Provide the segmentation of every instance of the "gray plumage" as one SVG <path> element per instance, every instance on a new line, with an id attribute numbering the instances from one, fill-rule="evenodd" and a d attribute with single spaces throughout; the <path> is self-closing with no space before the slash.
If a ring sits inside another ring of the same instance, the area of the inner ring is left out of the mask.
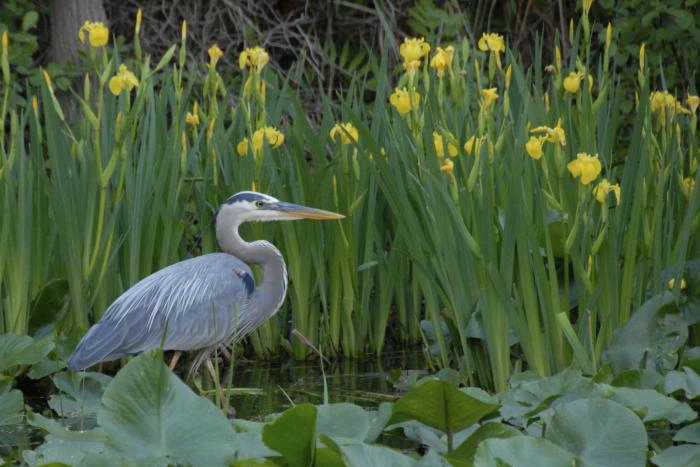
<path id="1" fill-rule="evenodd" d="M 285 298 L 287 283 L 286 267 L 281 253 L 270 243 L 265 241 L 245 242 L 238 234 L 238 225 L 247 221 L 290 220 L 306 218 L 315 219 L 337 219 L 343 217 L 337 214 L 282 202 L 262 193 L 242 192 L 231 197 L 221 206 L 216 218 L 216 237 L 224 253 L 215 253 L 193 258 L 171 265 L 148 276 L 134 285 L 114 301 L 97 324 L 90 328 L 70 357 L 68 363 L 69 369 L 84 369 L 98 362 L 113 360 L 161 346 L 165 350 L 200 350 L 200 356 L 206 357 L 214 347 L 237 340 L 248 334 L 277 311 Z M 261 265 L 262 281 L 256 285 L 247 263 Z"/>

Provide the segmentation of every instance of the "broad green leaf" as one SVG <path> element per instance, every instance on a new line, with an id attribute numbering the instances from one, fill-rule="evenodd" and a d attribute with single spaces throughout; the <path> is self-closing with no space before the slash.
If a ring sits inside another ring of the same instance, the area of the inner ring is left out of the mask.
<path id="1" fill-rule="evenodd" d="M 300 404 L 287 410 L 272 422 L 264 426 L 262 436 L 263 440 L 268 447 L 279 453 L 289 465 L 302 467 L 312 465 L 316 441 L 317 408 L 309 404 Z"/>
<path id="2" fill-rule="evenodd" d="M 344 446 L 341 447 L 343 457 L 349 467 L 404 467 L 413 466 L 417 463 L 413 459 L 401 453 L 387 447 L 364 444 Z"/>
<path id="3" fill-rule="evenodd" d="M 346 465 L 343 461 L 341 454 L 330 448 L 326 447 L 316 449 L 314 467 L 345 467 Z"/>
<path id="4" fill-rule="evenodd" d="M 14 425 L 20 423 L 22 419 L 23 406 L 23 395 L 19 390 L 13 389 L 9 381 L 0 383 L 0 426 Z"/>
<path id="5" fill-rule="evenodd" d="M 166 464 L 180 463 L 205 465 L 220 465 L 233 458 L 235 453 L 235 434 L 231 425 L 223 415 L 208 399 L 196 395 L 176 376 L 163 363 L 161 350 L 155 349 L 137 356 L 123 367 L 106 389 L 97 418 L 99 426 L 103 428 L 109 445 L 116 451 L 139 463 Z"/>
<path id="6" fill-rule="evenodd" d="M 3 446 L 18 446 L 26 443 L 27 433 L 22 425 L 22 421 L 24 412 L 24 401 L 22 393 L 19 390 L 13 389 L 10 381 L 0 382 L 0 452 L 4 451 Z"/>
<path id="7" fill-rule="evenodd" d="M 673 438 L 674 441 L 679 442 L 686 442 L 700 444 L 700 422 L 696 422 L 696 423 L 686 426 L 679 430 Z"/>
<path id="8" fill-rule="evenodd" d="M 96 414 L 100 406 L 102 396 L 106 388 L 112 380 L 110 376 L 94 372 L 62 372 L 54 375 L 52 378 L 54 385 L 63 393 L 50 396 L 48 404 L 50 408 L 59 415 L 63 417 L 79 417 L 89 415 Z"/>
<path id="9" fill-rule="evenodd" d="M 646 361 L 646 368 L 658 371 L 674 367 L 677 360 L 677 351 L 685 342 L 687 338 L 687 325 L 682 314 L 674 307 L 675 299 L 671 292 L 664 292 L 646 301 L 631 317 L 629 321 L 618 331 L 606 354 L 616 373 L 630 369 L 637 369 Z"/>
<path id="10" fill-rule="evenodd" d="M 664 450 L 650 459 L 652 463 L 660 467 L 681 467 L 698 466 L 697 462 L 700 457 L 700 445 L 690 444 L 686 444 L 684 445 L 672 446 Z"/>
<path id="11" fill-rule="evenodd" d="M 545 378 L 529 375 L 520 375 L 513 378 L 513 388 L 501 395 L 501 404 L 500 412 L 504 420 L 523 427 L 527 425 L 529 420 L 534 417 L 540 417 L 547 419 L 551 414 L 552 409 L 559 404 L 582 398 L 603 397 L 604 390 L 588 377 L 583 377 L 579 371 L 571 368 L 567 368 L 558 374 Z"/>
<path id="12" fill-rule="evenodd" d="M 696 372 L 700 372 L 700 347 L 692 347 L 684 350 L 682 359 L 680 363 L 681 368 L 686 366 L 692 368 Z"/>
<path id="13" fill-rule="evenodd" d="M 450 453 L 446 457 L 452 461 L 462 462 L 466 465 L 472 465 L 474 461 L 474 457 L 478 447 L 482 441 L 487 439 L 498 438 L 502 439 L 521 435 L 520 431 L 507 425 L 499 423 L 486 423 L 480 427 L 455 449 Z"/>
<path id="14" fill-rule="evenodd" d="M 573 454 L 546 440 L 525 436 L 517 436 L 509 438 L 499 439 L 491 438 L 482 442 L 477 449 L 474 459 L 474 467 L 494 467 L 506 465 L 513 467 L 570 467 L 575 465 L 579 462 Z"/>
<path id="15" fill-rule="evenodd" d="M 365 442 L 370 443 L 374 442 L 383 431 L 392 414 L 393 407 L 393 403 L 389 402 L 381 402 L 378 407 L 376 412 L 369 412 L 372 414 L 367 434 L 364 440 Z"/>
<path id="16" fill-rule="evenodd" d="M 28 336 L 20 336 L 13 334 L 4 334 L 0 336 L 0 372 L 17 365 L 30 365 L 38 362 L 46 356 L 53 348 L 54 344 L 51 340 L 47 338 L 36 340 Z"/>
<path id="17" fill-rule="evenodd" d="M 677 424 L 693 420 L 698 416 L 688 404 L 673 399 L 653 390 L 629 388 L 614 388 L 614 394 L 610 399 L 620 403 L 631 409 L 641 416 L 645 423 L 664 420 Z"/>
<path id="18" fill-rule="evenodd" d="M 443 381 L 427 381 L 414 388 L 394 403 L 392 416 L 388 424 L 400 423 L 411 420 L 415 420 L 442 431 L 448 434 L 452 434 L 471 425 L 498 408 L 497 404 L 486 403 L 462 392 L 450 383 Z"/>
<path id="19" fill-rule="evenodd" d="M 619 403 L 604 399 L 580 399 L 557 407 L 546 429 L 545 438 L 579 457 L 586 465 L 603 467 L 644 465 L 646 457 L 647 435 L 643 424 L 637 415 Z"/>
<path id="20" fill-rule="evenodd" d="M 76 465 L 81 464 L 85 457 L 91 454 L 101 455 L 105 461 L 113 457 L 121 457 L 116 453 L 111 454 L 106 442 L 104 431 L 100 427 L 85 431 L 73 431 L 69 430 L 54 420 L 46 418 L 38 414 L 29 414 L 28 419 L 29 424 L 47 432 L 43 443 L 32 451 L 24 451 L 23 456 L 25 461 L 30 465 L 39 465 L 60 463 L 68 465 Z"/>
<path id="21" fill-rule="evenodd" d="M 368 433 L 369 427 L 369 423 L 368 414 L 360 407 L 356 405 L 348 403 L 338 403 L 334 404 L 326 404 L 317 406 L 318 415 L 317 422 L 317 435 L 323 434 L 333 438 L 337 441 L 342 443 L 343 439 L 359 441 L 363 441 Z"/>
<path id="22" fill-rule="evenodd" d="M 33 300 L 30 309 L 28 331 L 30 335 L 36 335 L 45 333 L 47 329 L 53 328 L 57 322 L 61 320 L 66 310 L 69 291 L 68 281 L 64 279 L 55 279 L 45 284 Z"/>
<path id="23" fill-rule="evenodd" d="M 616 375 L 610 385 L 621 387 L 631 387 L 641 389 L 662 389 L 665 377 L 654 371 L 642 369 L 626 370 Z"/>
<path id="24" fill-rule="evenodd" d="M 684 366 L 683 371 L 671 371 L 667 373 L 664 384 L 664 389 L 666 393 L 670 395 L 678 391 L 683 391 L 686 398 L 689 399 L 695 399 L 700 397 L 700 376 L 692 369 Z"/>

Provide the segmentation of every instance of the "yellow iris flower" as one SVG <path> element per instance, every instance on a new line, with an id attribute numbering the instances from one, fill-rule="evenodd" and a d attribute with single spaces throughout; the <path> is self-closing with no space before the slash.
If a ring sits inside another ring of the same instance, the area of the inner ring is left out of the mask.
<path id="1" fill-rule="evenodd" d="M 684 108 L 680 102 L 676 100 L 674 96 L 667 91 L 653 91 L 650 96 L 650 105 L 652 113 L 658 113 L 661 122 L 665 122 L 666 113 L 667 109 L 672 117 L 677 112 L 679 113 L 690 114 L 690 110 Z"/>
<path id="2" fill-rule="evenodd" d="M 200 121 L 198 113 L 198 104 L 195 100 L 192 112 L 187 111 L 185 120 L 187 124 L 194 127 L 199 125 Z"/>
<path id="3" fill-rule="evenodd" d="M 464 150 L 467 155 L 472 155 L 475 153 L 478 155 L 481 142 L 481 138 L 478 138 L 474 135 L 468 139 L 464 145 Z"/>
<path id="4" fill-rule="evenodd" d="M 433 132 L 433 140 L 436 153 L 439 158 L 442 158 L 444 155 L 444 144 L 442 135 L 437 132 Z M 456 157 L 458 153 L 458 148 L 452 144 L 448 142 L 447 146 L 447 150 L 450 157 Z"/>
<path id="5" fill-rule="evenodd" d="M 565 132 L 563 128 L 561 128 L 561 120 L 558 120 L 557 125 L 553 128 L 548 127 L 544 126 L 537 127 L 530 130 L 530 133 L 546 133 L 543 137 L 545 141 L 553 143 L 557 143 L 562 146 L 566 146 L 566 137 Z"/>
<path id="6" fill-rule="evenodd" d="M 583 78 L 583 73 L 579 72 L 571 72 L 563 81 L 563 86 L 566 92 L 573 94 L 579 93 L 581 81 Z"/>
<path id="7" fill-rule="evenodd" d="M 498 99 L 498 91 L 495 87 L 493 88 L 488 88 L 482 89 L 481 93 L 483 98 L 482 107 L 483 109 L 487 109 L 490 105 Z"/>
<path id="8" fill-rule="evenodd" d="M 432 58 L 430 62 L 430 66 L 436 69 L 437 75 L 441 79 L 444 75 L 445 69 L 451 70 L 451 65 L 454 52 L 453 46 L 449 46 L 445 48 L 438 47 L 436 53 Z"/>
<path id="9" fill-rule="evenodd" d="M 344 145 L 353 143 L 353 142 L 357 143 L 359 139 L 359 135 L 358 131 L 350 122 L 344 123 L 336 124 L 331 130 L 329 134 L 332 140 L 337 141 L 340 137 L 340 143 Z"/>
<path id="10" fill-rule="evenodd" d="M 586 153 L 577 153 L 577 159 L 572 161 L 567 164 L 567 168 L 574 178 L 580 178 L 580 182 L 584 185 L 587 185 L 595 179 L 600 174 L 602 167 L 597 155 L 590 155 Z"/>
<path id="11" fill-rule="evenodd" d="M 257 46 L 250 48 L 246 48 L 239 56 L 239 67 L 243 70 L 247 68 L 253 71 L 259 72 L 269 61 L 269 55 L 264 48 Z"/>
<path id="12" fill-rule="evenodd" d="M 686 99 L 686 103 L 690 108 L 691 113 L 695 113 L 697 109 L 700 104 L 700 96 L 688 94 L 687 98 Z"/>
<path id="13" fill-rule="evenodd" d="M 531 136 L 529 140 L 525 145 L 526 152 L 532 159 L 539 160 L 543 155 L 543 147 L 544 137 L 540 136 L 540 137 Z"/>
<path id="14" fill-rule="evenodd" d="M 220 59 L 224 55 L 222 50 L 221 50 L 216 42 L 208 50 L 208 54 L 210 58 L 210 62 L 209 67 L 211 68 L 215 68 L 217 63 Z"/>
<path id="15" fill-rule="evenodd" d="M 668 282 L 668 286 L 669 290 L 673 289 L 675 285 L 675 278 L 671 278 Z M 680 286 L 680 290 L 682 290 L 686 289 L 687 285 L 685 278 L 681 278 Z"/>
<path id="16" fill-rule="evenodd" d="M 409 93 L 404 86 L 402 89 L 396 88 L 390 97 L 390 104 L 395 107 L 400 114 L 403 115 L 418 107 L 420 100 L 420 94 L 416 91 Z"/>
<path id="17" fill-rule="evenodd" d="M 448 176 L 452 176 L 453 174 L 454 166 L 454 162 L 450 159 L 448 158 L 444 160 L 443 164 L 440 168 L 440 171 L 447 174 Z"/>
<path id="18" fill-rule="evenodd" d="M 277 148 L 283 144 L 285 140 L 284 136 L 280 131 L 273 127 L 269 126 L 265 126 L 256 130 L 253 134 L 252 139 L 252 148 L 256 155 L 262 154 L 265 140 L 270 147 L 272 149 Z M 243 138 L 238 144 L 236 148 L 237 152 L 240 156 L 246 155 L 250 146 L 248 138 Z"/>
<path id="19" fill-rule="evenodd" d="M 110 90 L 115 96 L 120 94 L 124 90 L 130 91 L 139 84 L 138 80 L 134 73 L 129 70 L 124 64 L 120 64 L 117 74 L 111 78 L 108 84 Z"/>
<path id="20" fill-rule="evenodd" d="M 491 51 L 497 54 L 505 51 L 505 47 L 504 40 L 503 36 L 495 33 L 483 33 L 477 44 L 479 49 L 482 51 Z"/>
<path id="21" fill-rule="evenodd" d="M 83 43 L 85 43 L 85 34 L 87 33 L 89 44 L 95 48 L 102 47 L 107 44 L 109 37 L 109 29 L 101 22 L 95 22 L 85 21 L 79 30 L 78 33 L 79 40 Z"/>
<path id="22" fill-rule="evenodd" d="M 422 38 L 404 38 L 403 42 L 400 46 L 400 54 L 403 58 L 405 63 L 417 62 L 420 64 L 421 59 L 429 53 L 430 49 L 430 45 Z"/>
<path id="23" fill-rule="evenodd" d="M 599 203 L 603 203 L 610 192 L 614 193 L 616 199 L 616 203 L 619 204 L 620 200 L 621 189 L 619 184 L 612 184 L 606 179 L 602 179 L 596 186 L 593 190 L 593 193 L 596 199 Z"/>
<path id="24" fill-rule="evenodd" d="M 695 183 L 694 179 L 690 177 L 687 177 L 682 180 L 681 190 L 686 199 L 689 199 L 693 192 Z"/>

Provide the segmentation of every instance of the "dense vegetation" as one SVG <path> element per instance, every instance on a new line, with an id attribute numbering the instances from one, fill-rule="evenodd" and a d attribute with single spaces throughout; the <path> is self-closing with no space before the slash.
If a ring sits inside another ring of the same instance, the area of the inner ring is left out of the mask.
<path id="1" fill-rule="evenodd" d="M 29 411 L 27 420 L 49 433 L 41 448 L 21 454 L 27 463 L 95 461 L 90 453 L 133 462 L 170 462 L 219 463 L 236 458 L 281 456 L 294 465 L 398 455 L 368 446 L 388 424 L 402 423 L 406 435 L 432 448 L 423 461 L 439 465 L 443 453 L 453 465 L 490 465 L 514 452 L 547 452 L 555 465 L 581 461 L 605 466 L 596 455 L 617 449 L 621 465 L 640 465 L 652 451 L 681 465 L 698 452 L 697 415 L 689 403 L 700 397 L 698 367 L 700 269 L 698 236 L 697 97 L 692 89 L 677 96 L 655 85 L 644 44 L 636 45 L 636 76 L 618 77 L 612 70 L 612 51 L 622 46 L 614 26 L 591 26 L 586 9 L 546 57 L 540 44 L 526 68 L 498 34 L 485 34 L 475 43 L 430 44 L 423 39 L 388 37 L 380 54 L 368 57 L 366 69 L 332 100 L 321 93 L 319 119 L 308 118 L 293 73 L 282 75 L 268 67 L 269 53 L 258 46 L 233 53 L 211 44 L 206 65 L 187 59 L 187 29 L 183 21 L 180 41 L 154 60 L 142 51 L 137 18 L 132 55 L 122 56 L 103 25 L 88 22 L 80 33 L 89 46 L 81 88 L 68 99 L 59 93 L 46 69 L 37 87 L 20 80 L 11 60 L 12 36 L 3 35 L 0 146 L 0 343 L 0 425 L 12 425 L 23 417 L 22 394 L 12 386 L 21 375 L 37 379 L 53 374 L 53 385 L 62 391 L 48 408 L 69 423 L 97 414 L 97 429 L 77 433 Z M 355 357 L 420 344 L 434 369 L 456 368 L 462 389 L 448 383 L 421 383 L 401 400 L 373 414 L 343 406 L 368 427 L 348 435 L 322 424 L 336 408 L 300 406 L 264 426 L 228 422 L 209 402 L 199 399 L 160 363 L 161 354 L 153 351 L 128 363 L 113 380 L 96 373 L 58 373 L 78 338 L 128 286 L 155 270 L 186 257 L 217 249 L 210 219 L 220 203 L 233 192 L 253 188 L 286 200 L 345 213 L 346 219 L 328 226 L 304 222 L 246 226 L 245 237 L 272 239 L 286 256 L 291 281 L 288 300 L 282 311 L 248 338 L 243 349 L 253 356 L 310 356 L 309 345 L 289 337 L 292 328 L 325 355 Z M 205 454 L 180 448 L 178 440 L 190 437 L 174 414 L 186 405 L 199 414 L 200 430 L 210 434 Z M 152 450 L 132 450 L 133 423 L 174 428 Z M 284 424 L 312 427 L 289 443 L 309 448 L 291 453 L 264 433 L 287 430 Z M 434 408 L 419 406 L 437 398 L 435 390 L 465 418 L 436 420 Z M 220 74 L 218 65 L 224 55 L 239 55 L 239 80 Z M 606 446 L 596 436 L 603 420 L 616 420 Z M 234 455 L 238 444 L 260 449 Z M 572 422 L 588 415 L 589 430 Z M 686 444 L 663 452 L 672 439 Z M 172 399 L 153 399 L 150 395 L 172 393 Z"/>

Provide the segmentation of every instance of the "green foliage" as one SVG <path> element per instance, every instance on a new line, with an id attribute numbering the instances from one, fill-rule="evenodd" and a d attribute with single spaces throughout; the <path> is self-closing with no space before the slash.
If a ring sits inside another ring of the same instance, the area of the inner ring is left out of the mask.
<path id="1" fill-rule="evenodd" d="M 76 401 L 100 401 L 96 426 L 86 429 L 91 420 L 90 409 L 79 415 L 73 410 L 58 411 L 56 420 L 28 412 L 27 423 L 45 433 L 42 444 L 28 448 L 28 438 L 14 437 L 11 445 L 26 447 L 21 456 L 29 466 L 55 462 L 85 465 L 99 460 L 122 464 L 187 463 L 193 465 L 295 465 L 337 466 L 354 465 L 451 466 L 532 465 L 643 465 L 650 449 L 656 451 L 652 461 L 658 465 L 677 465 L 697 451 L 700 441 L 700 422 L 679 391 L 675 400 L 665 391 L 612 386 L 599 381 L 613 376 L 601 373 L 595 381 L 572 369 L 545 379 L 526 372 L 520 375 L 496 398 L 474 387 L 461 388 L 430 375 L 393 403 L 383 403 L 375 413 L 349 403 L 322 405 L 299 404 L 259 422 L 240 420 L 228 421 L 210 401 L 196 395 L 165 367 L 160 351 L 150 351 L 134 358 L 110 381 L 95 374 L 62 373 L 53 380 L 64 392 L 68 406 Z M 0 392 L 0 425 L 22 421 L 22 394 L 6 385 Z M 428 452 L 420 457 L 411 449 L 401 453 L 382 444 L 382 440 L 402 438 L 428 446 Z M 376 434 L 391 432 L 391 437 L 376 438 Z M 101 384 L 108 384 L 101 397 Z M 454 438 L 456 447 L 452 450 L 450 438 Z M 413 437 L 419 430 L 424 438 Z"/>
<path id="2" fill-rule="evenodd" d="M 162 360 L 162 352 L 156 349 L 147 352 L 127 364 L 108 386 L 102 398 L 102 404 L 97 416 L 98 425 L 104 430 L 106 444 L 117 453 L 143 463 L 167 465 L 173 463 L 220 465 L 233 457 L 235 449 L 233 428 L 223 415 L 207 399 L 195 395 L 183 382 L 167 369 Z"/>
<path id="3" fill-rule="evenodd" d="M 601 0 L 597 3 L 598 13 L 593 8 L 593 13 L 602 20 L 612 22 L 616 44 L 613 50 L 612 56 L 621 73 L 626 88 L 631 87 L 633 79 L 630 72 L 630 63 L 636 60 L 640 44 L 645 43 L 648 62 L 653 67 L 652 78 L 657 87 L 671 89 L 683 83 L 683 87 L 677 88 L 678 96 L 684 96 L 686 90 L 693 90 L 692 84 L 697 78 L 697 71 L 692 64 L 700 61 L 700 33 L 697 26 L 700 19 L 697 0 L 673 0 L 650 3 L 644 0 Z"/>

